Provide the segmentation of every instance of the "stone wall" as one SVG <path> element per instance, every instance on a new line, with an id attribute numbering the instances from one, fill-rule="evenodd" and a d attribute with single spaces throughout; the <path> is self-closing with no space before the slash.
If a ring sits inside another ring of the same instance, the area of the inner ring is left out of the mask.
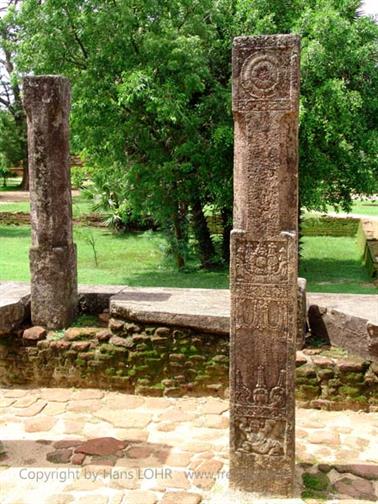
<path id="1" fill-rule="evenodd" d="M 36 340 L 23 338 L 22 331 L 0 339 L 0 385 L 88 387 L 116 389 L 134 393 L 159 396 L 206 395 L 228 396 L 229 337 L 175 327 L 139 324 L 129 321 L 111 319 L 108 327 L 74 327 L 64 331 L 49 332 L 46 336 L 43 331 L 34 331 Z M 296 398 L 302 406 L 329 409 L 358 409 L 378 411 L 378 365 L 366 360 L 347 357 L 344 351 L 325 347 L 324 349 L 307 349 L 297 352 L 296 389 Z"/>

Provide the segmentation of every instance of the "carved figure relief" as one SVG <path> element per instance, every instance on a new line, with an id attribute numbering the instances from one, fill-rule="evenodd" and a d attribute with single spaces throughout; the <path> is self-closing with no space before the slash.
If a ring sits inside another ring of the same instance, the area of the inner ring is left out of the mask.
<path id="1" fill-rule="evenodd" d="M 284 456 L 284 447 L 285 425 L 284 421 L 268 419 L 252 420 L 247 417 L 244 417 L 239 421 L 238 426 L 237 445 L 236 452 L 239 453 L 253 454 L 269 456 Z"/>
<path id="2" fill-rule="evenodd" d="M 252 241 L 237 239 L 236 250 L 234 255 L 236 258 L 236 282 L 265 283 L 286 283 L 288 274 L 288 251 L 286 243 L 278 241 Z"/>
<path id="3" fill-rule="evenodd" d="M 257 379 L 255 387 L 251 389 L 245 384 L 240 370 L 237 370 L 236 377 L 236 394 L 235 398 L 237 403 L 256 406 L 266 406 L 270 409 L 278 409 L 285 408 L 286 398 L 286 372 L 283 368 L 280 372 L 278 380 L 275 386 L 270 389 L 266 387 L 265 370 L 264 366 L 260 365 L 257 371 Z"/>

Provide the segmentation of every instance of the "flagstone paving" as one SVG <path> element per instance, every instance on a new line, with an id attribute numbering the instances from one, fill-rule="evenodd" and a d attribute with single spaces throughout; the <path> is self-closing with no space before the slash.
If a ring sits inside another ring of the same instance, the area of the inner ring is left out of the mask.
<path id="1" fill-rule="evenodd" d="M 228 491 L 228 401 L 209 397 L 187 398 L 166 398 L 144 397 L 94 389 L 32 389 L 2 388 L 0 394 L 0 504 L 26 504 L 35 503 L 58 504 L 178 504 L 289 503 L 318 502 L 349 504 L 378 501 L 378 414 L 347 411 L 333 412 L 304 409 L 297 409 L 296 449 L 297 453 L 297 497 L 293 499 L 259 499 L 254 496 Z"/>

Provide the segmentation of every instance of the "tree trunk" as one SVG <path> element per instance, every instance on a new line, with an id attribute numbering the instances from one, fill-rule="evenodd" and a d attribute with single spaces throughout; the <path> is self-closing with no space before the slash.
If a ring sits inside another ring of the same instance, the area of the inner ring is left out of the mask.
<path id="1" fill-rule="evenodd" d="M 185 257 L 184 253 L 185 243 L 186 237 L 184 229 L 185 212 L 184 208 L 180 207 L 179 201 L 175 206 L 175 210 L 172 216 L 174 234 L 172 246 L 172 251 L 176 264 L 176 265 L 179 270 L 185 268 Z"/>
<path id="2" fill-rule="evenodd" d="M 192 201 L 192 221 L 194 234 L 198 242 L 199 254 L 202 268 L 209 269 L 214 265 L 214 259 L 215 251 L 208 226 L 207 220 L 204 214 L 199 198 L 195 197 Z"/>
<path id="3" fill-rule="evenodd" d="M 20 189 L 24 191 L 28 191 L 29 189 L 29 176 L 28 163 L 26 159 L 26 163 L 24 160 L 23 167 L 23 173 L 22 180 L 19 187 L 20 187 Z"/>
<path id="4" fill-rule="evenodd" d="M 224 208 L 221 210 L 221 214 L 223 226 L 222 254 L 225 263 L 229 265 L 230 257 L 230 235 L 232 228 L 232 211 L 228 208 Z"/>

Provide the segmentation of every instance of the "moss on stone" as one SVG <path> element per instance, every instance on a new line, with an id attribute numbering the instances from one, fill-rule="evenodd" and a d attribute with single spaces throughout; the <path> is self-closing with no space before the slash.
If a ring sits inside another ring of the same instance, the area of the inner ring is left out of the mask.
<path id="1" fill-rule="evenodd" d="M 307 473 L 305 472 L 302 476 L 303 483 L 306 489 L 310 490 L 319 491 L 323 491 L 327 490 L 330 484 L 330 480 L 326 474 L 321 472 L 313 474 L 314 473 Z"/>
<path id="2" fill-rule="evenodd" d="M 304 400 L 308 400 L 317 398 L 320 392 L 320 388 L 318 386 L 306 385 L 301 385 L 296 391 L 296 395 L 297 399 Z"/>
<path id="3" fill-rule="evenodd" d="M 353 372 L 347 372 L 343 377 L 343 382 L 347 383 L 351 383 L 363 385 L 364 381 L 364 375 L 363 373 Z"/>
<path id="4" fill-rule="evenodd" d="M 360 396 L 361 394 L 360 388 L 356 387 L 353 387 L 345 385 L 340 387 L 339 388 L 339 393 L 346 397 L 349 397 L 354 398 Z"/>

